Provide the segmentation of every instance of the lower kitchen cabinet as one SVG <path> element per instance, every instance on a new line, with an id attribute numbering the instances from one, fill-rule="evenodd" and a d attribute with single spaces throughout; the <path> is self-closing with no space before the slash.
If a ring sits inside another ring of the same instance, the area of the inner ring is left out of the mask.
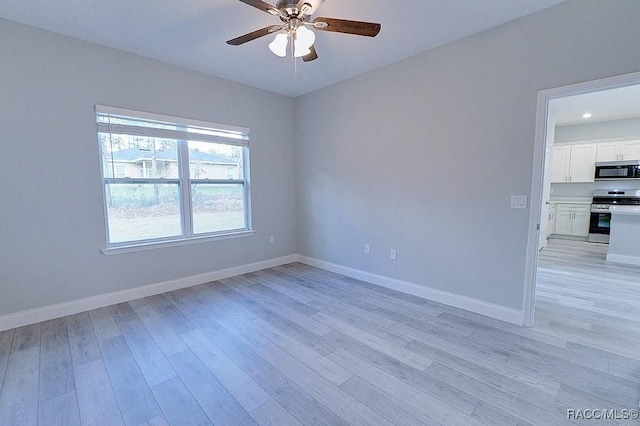
<path id="1" fill-rule="evenodd" d="M 590 215 L 590 206 L 587 204 L 583 205 L 579 204 L 565 204 L 557 203 L 556 208 L 555 226 L 554 233 L 556 234 L 563 235 L 580 236 L 584 237 L 588 236 Z"/>
<path id="2" fill-rule="evenodd" d="M 557 207 L 556 204 L 552 204 L 548 206 L 548 214 L 547 233 L 547 237 L 555 233 L 555 227 L 557 211 Z"/>

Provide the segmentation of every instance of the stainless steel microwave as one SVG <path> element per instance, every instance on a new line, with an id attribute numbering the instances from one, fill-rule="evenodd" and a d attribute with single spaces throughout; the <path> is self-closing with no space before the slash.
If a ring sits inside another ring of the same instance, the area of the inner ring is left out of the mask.
<path id="1" fill-rule="evenodd" d="M 617 180 L 640 179 L 640 161 L 612 161 L 608 162 L 597 162 L 595 166 L 595 180 L 598 181 Z"/>

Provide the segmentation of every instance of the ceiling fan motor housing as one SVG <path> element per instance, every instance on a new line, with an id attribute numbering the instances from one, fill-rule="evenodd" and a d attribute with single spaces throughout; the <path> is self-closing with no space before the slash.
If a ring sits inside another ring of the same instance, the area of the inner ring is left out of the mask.
<path id="1" fill-rule="evenodd" d="M 297 2 L 294 0 L 279 0 L 275 7 L 282 11 L 286 15 L 290 17 L 296 16 L 299 14 L 299 10 L 297 6 Z"/>

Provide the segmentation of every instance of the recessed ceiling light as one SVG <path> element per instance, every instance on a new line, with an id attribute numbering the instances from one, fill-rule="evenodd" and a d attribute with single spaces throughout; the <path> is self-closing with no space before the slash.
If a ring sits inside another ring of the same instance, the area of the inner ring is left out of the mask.
<path id="1" fill-rule="evenodd" d="M 587 119 L 592 117 L 592 114 L 590 113 L 585 113 L 582 115 L 582 119 L 583 118 Z"/>

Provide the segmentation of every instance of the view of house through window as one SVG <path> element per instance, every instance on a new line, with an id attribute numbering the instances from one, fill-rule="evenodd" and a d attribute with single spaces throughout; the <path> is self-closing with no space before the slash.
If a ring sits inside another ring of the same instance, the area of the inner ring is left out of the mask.
<path id="1" fill-rule="evenodd" d="M 108 246 L 199 237 L 248 230 L 250 221 L 248 207 L 249 194 L 247 162 L 248 154 L 248 131 L 227 129 L 223 126 L 106 107 L 97 106 L 96 110 L 103 179 Z"/>

